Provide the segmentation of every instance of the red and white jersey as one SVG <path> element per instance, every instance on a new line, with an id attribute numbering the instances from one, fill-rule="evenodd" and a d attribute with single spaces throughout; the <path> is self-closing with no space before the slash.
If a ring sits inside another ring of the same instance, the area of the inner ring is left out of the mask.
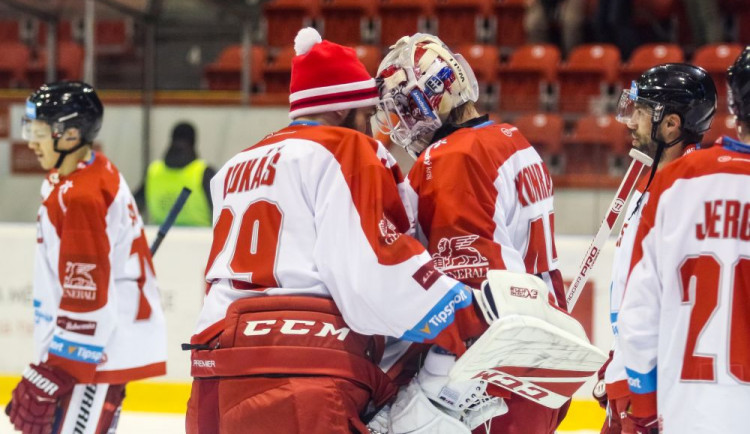
<path id="1" fill-rule="evenodd" d="M 664 167 L 654 178 L 635 239 L 631 270 L 618 319 L 619 338 L 627 372 L 634 412 L 638 417 L 658 412 L 664 433 L 747 433 L 745 412 L 750 404 L 750 341 L 748 321 L 750 315 L 750 146 L 725 139 L 723 145 L 691 153 Z"/>
<path id="2" fill-rule="evenodd" d="M 37 359 L 71 372 L 81 383 L 123 383 L 137 379 L 166 374 L 166 329 L 149 248 L 143 230 L 143 224 L 128 186 L 116 167 L 102 153 L 96 153 L 88 163 L 80 163 L 75 171 L 54 184 L 45 179 L 42 188 L 42 202 L 37 219 L 38 223 L 37 248 L 34 271 L 35 342 Z"/>
<path id="3" fill-rule="evenodd" d="M 414 219 L 405 210 L 397 182 L 403 178 L 393 159 L 379 142 L 350 129 L 296 122 L 288 127 L 272 134 L 229 160 L 211 181 L 211 192 L 214 205 L 214 236 L 206 272 L 209 286 L 196 331 L 201 336 L 214 335 L 222 329 L 227 307 L 239 298 L 281 295 L 302 295 L 333 298 L 349 328 L 361 334 L 392 336 L 415 342 L 434 340 L 462 353 L 463 343 L 456 322 L 469 321 L 461 327 L 461 332 L 480 322 L 472 308 L 472 293 L 466 287 L 436 270 L 430 256 L 418 241 L 403 234 L 409 231 Z"/>
<path id="4" fill-rule="evenodd" d="M 487 269 L 500 269 L 537 274 L 548 284 L 553 303 L 565 308 L 564 290 L 554 243 L 553 187 L 550 175 L 541 157 L 514 126 L 487 121 L 472 127 L 462 128 L 434 143 L 420 155 L 408 175 L 409 192 L 407 196 L 411 206 L 418 214 L 417 235 L 426 245 L 438 268 L 446 274 L 477 289 L 485 279 Z"/>
<path id="5" fill-rule="evenodd" d="M 648 195 L 641 199 L 648 182 L 649 173 L 647 172 L 638 183 L 628 204 L 623 225 L 617 241 L 613 259 L 610 287 L 610 320 L 614 338 L 612 346 L 613 353 L 611 361 L 607 367 L 605 374 L 605 381 L 609 399 L 615 399 L 623 397 L 629 394 L 627 379 L 623 357 L 619 350 L 617 321 L 631 265 L 636 233 L 639 225 L 642 211 Z M 686 155 L 696 150 L 696 146 L 691 144 L 685 147 L 682 156 Z M 635 210 L 640 198 L 641 202 L 639 209 Z"/>

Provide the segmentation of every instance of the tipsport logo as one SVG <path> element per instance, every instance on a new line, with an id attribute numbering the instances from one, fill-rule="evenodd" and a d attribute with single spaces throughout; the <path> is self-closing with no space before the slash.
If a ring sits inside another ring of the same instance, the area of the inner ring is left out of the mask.
<path id="1" fill-rule="evenodd" d="M 472 302 L 472 296 L 470 291 L 462 284 L 457 284 L 433 307 L 423 319 L 419 321 L 415 327 L 405 332 L 401 339 L 417 342 L 422 342 L 429 339 L 432 339 L 453 322 L 456 310 L 470 306 Z"/>
<path id="2" fill-rule="evenodd" d="M 57 336 L 54 336 L 50 344 L 49 353 L 68 359 L 81 362 L 98 364 L 103 361 L 104 356 L 103 351 L 103 347 L 96 346 L 77 343 L 63 339 Z"/>

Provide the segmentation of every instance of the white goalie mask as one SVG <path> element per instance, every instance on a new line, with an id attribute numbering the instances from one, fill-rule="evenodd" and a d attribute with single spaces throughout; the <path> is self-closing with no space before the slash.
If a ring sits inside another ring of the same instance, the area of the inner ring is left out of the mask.
<path id="1" fill-rule="evenodd" d="M 379 83 L 380 99 L 376 121 L 381 132 L 390 135 L 392 141 L 403 147 L 413 155 L 422 151 L 427 145 L 434 132 L 446 121 L 452 110 L 469 101 L 475 102 L 478 97 L 478 84 L 472 69 L 460 54 L 453 53 L 436 36 L 417 33 L 402 38 L 393 46 L 378 68 L 377 78 Z"/>

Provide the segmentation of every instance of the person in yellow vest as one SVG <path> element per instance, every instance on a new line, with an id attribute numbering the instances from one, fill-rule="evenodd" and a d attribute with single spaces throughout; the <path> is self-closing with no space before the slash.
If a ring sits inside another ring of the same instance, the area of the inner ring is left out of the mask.
<path id="1" fill-rule="evenodd" d="M 210 180 L 217 173 L 202 160 L 198 158 L 195 146 L 195 129 L 190 123 L 182 122 L 175 126 L 172 132 L 172 140 L 163 160 L 154 161 L 149 165 L 144 183 L 136 194 L 139 208 L 143 209 L 144 203 L 149 214 L 151 223 L 160 224 L 164 221 L 170 209 L 184 186 L 193 191 L 176 220 L 174 224 L 185 226 L 212 226 L 212 207 L 210 191 Z"/>

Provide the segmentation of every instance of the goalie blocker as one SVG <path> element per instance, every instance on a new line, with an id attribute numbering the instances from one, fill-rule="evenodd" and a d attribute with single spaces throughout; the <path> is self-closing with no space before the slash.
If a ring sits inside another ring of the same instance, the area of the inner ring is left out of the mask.
<path id="1" fill-rule="evenodd" d="M 529 401 L 550 408 L 560 408 L 601 366 L 608 358 L 601 350 L 590 344 L 583 328 L 573 317 L 548 303 L 548 288 L 540 278 L 528 274 L 494 270 L 489 272 L 480 290 L 474 290 L 475 302 L 491 327 L 454 363 L 443 361 L 444 355 L 434 349 L 427 356 L 424 367 L 406 390 L 402 390 L 390 410 L 387 427 L 390 433 L 467 432 L 506 412 L 507 408 L 497 396 L 507 396 L 513 392 Z M 376 429 L 382 432 L 385 425 L 382 412 Z M 455 418 L 463 423 L 465 430 L 456 430 Z"/>

